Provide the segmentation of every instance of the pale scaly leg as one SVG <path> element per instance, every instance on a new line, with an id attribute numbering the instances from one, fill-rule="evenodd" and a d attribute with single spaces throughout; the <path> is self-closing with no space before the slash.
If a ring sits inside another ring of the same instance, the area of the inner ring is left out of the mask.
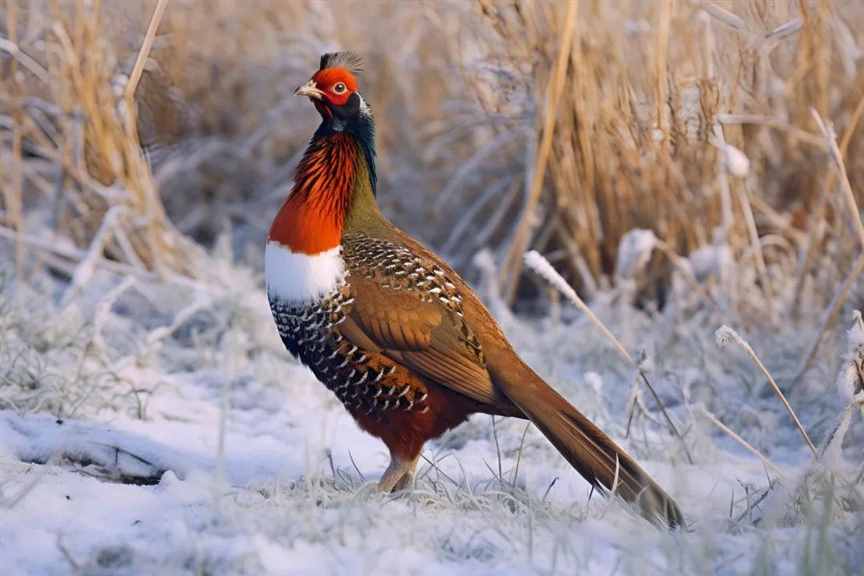
<path id="1" fill-rule="evenodd" d="M 382 492 L 394 492 L 413 487 L 414 474 L 419 456 L 419 455 L 413 459 L 405 459 L 391 454 L 391 461 L 389 465 L 377 486 L 378 490 Z"/>
<path id="2" fill-rule="evenodd" d="M 418 461 L 419 461 L 420 455 L 418 454 L 415 458 L 408 463 L 408 467 L 402 477 L 393 488 L 392 492 L 397 492 L 405 490 L 409 491 L 414 489 L 415 481 L 415 474 Z"/>

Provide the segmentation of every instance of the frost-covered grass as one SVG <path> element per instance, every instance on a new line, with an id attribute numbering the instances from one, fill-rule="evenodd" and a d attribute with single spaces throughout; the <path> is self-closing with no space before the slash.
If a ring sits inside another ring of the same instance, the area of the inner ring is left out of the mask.
<path id="1" fill-rule="evenodd" d="M 558 2 L 537 0 L 415 3 L 297 0 L 114 2 L 14 0 L 0 7 L 0 573 L 4 574 L 455 574 L 860 574 L 864 569 L 864 424 L 864 327 L 853 311 L 864 307 L 862 200 L 861 2 Z M 689 522 L 686 532 L 660 533 L 617 503 L 589 497 L 589 488 L 532 426 L 478 416 L 427 446 L 416 491 L 394 498 L 372 490 L 389 457 L 381 443 L 360 432 L 336 400 L 286 354 L 274 331 L 261 285 L 261 243 L 317 118 L 308 104 L 290 96 L 326 50 L 348 48 L 367 56 L 363 92 L 376 110 L 382 209 L 398 223 L 443 252 L 477 286 L 526 361 L 636 457 L 679 502 Z M 518 271 L 528 245 L 546 256 L 591 306 L 593 321 Z M 168 6 L 151 50 L 143 40 L 154 5 Z"/>
<path id="2" fill-rule="evenodd" d="M 661 313 L 633 309 L 624 288 L 599 295 L 591 308 L 641 363 L 679 428 L 695 462 L 689 465 L 679 439 L 671 435 L 649 393 L 634 386 L 637 376 L 593 324 L 569 306 L 538 320 L 503 315 L 504 327 L 528 362 L 634 454 L 682 505 L 691 527 L 682 533 L 660 533 L 617 503 L 589 497 L 588 486 L 532 426 L 480 415 L 427 446 L 416 491 L 403 496 L 379 495 L 372 487 L 388 462 L 384 445 L 361 432 L 331 394 L 282 351 L 253 275 L 225 264 L 225 273 L 237 280 L 232 292 L 148 280 L 124 281 L 101 271 L 72 301 L 58 305 L 64 284 L 41 275 L 27 287 L 8 282 L 2 301 L 3 364 L 0 427 L 0 555 L 15 574 L 117 573 L 298 574 L 322 573 L 449 574 L 597 573 L 842 574 L 859 572 L 864 563 L 858 536 L 864 524 L 864 431 L 858 409 L 849 409 L 861 364 L 861 331 L 831 335 L 820 349 L 817 365 L 785 393 L 820 450 L 842 424 L 826 454 L 815 463 L 785 410 L 747 355 L 716 345 L 714 331 L 723 323 L 734 323 L 782 385 L 814 334 L 816 322 L 746 323 L 724 307 L 707 304 L 699 295 L 682 292 Z M 767 460 L 754 456 L 704 416 L 705 410 L 736 432 Z"/>

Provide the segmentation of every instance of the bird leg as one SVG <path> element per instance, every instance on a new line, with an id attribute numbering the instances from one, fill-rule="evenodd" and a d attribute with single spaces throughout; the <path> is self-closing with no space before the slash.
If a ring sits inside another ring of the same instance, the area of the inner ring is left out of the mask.
<path id="1" fill-rule="evenodd" d="M 414 484 L 414 476 L 417 463 L 419 459 L 419 454 L 412 459 L 397 456 L 391 453 L 391 461 L 389 465 L 378 484 L 378 490 L 382 492 L 396 492 L 412 488 Z"/>

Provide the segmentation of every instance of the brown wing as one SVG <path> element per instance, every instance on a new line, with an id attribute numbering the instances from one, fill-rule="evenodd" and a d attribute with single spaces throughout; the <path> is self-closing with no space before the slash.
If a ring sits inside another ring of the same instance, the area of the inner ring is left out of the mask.
<path id="1" fill-rule="evenodd" d="M 423 301 L 416 292 L 383 287 L 377 281 L 352 274 L 351 279 L 353 303 L 342 335 L 357 345 L 373 343 L 380 352 L 415 371 L 426 378 L 488 405 L 510 404 L 493 386 L 479 347 L 461 317 L 438 301 Z"/>

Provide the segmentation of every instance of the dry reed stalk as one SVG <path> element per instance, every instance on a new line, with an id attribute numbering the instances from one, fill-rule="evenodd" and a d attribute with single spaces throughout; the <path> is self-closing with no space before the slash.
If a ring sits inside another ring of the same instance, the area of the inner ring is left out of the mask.
<path id="1" fill-rule="evenodd" d="M 739 186 L 736 190 L 736 194 L 743 214 L 751 246 L 756 262 L 756 268 L 762 283 L 762 287 L 766 300 L 771 301 L 773 292 L 765 258 L 763 253 L 762 246 L 752 209 L 746 189 Z"/>
<path id="2" fill-rule="evenodd" d="M 731 242 L 730 235 L 733 226 L 734 220 L 731 190 L 726 164 L 724 157 L 725 147 L 727 146 L 722 127 L 718 122 L 713 127 L 713 137 L 716 139 L 718 148 L 722 154 L 718 154 L 717 165 L 717 181 L 720 191 L 722 223 L 723 237 L 725 242 Z"/>
<path id="3" fill-rule="evenodd" d="M 828 75 L 830 71 L 830 47 L 826 49 L 823 45 L 830 42 L 830 35 L 826 34 L 823 6 L 816 7 L 815 13 L 805 2 L 799 2 L 799 11 L 801 15 L 800 37 L 795 54 L 797 65 L 794 73 L 786 83 L 792 96 L 789 103 L 790 115 L 794 123 L 806 124 L 814 105 L 822 115 L 828 115 Z M 807 238 L 796 279 L 795 296 L 793 303 L 795 313 L 798 314 L 805 281 L 816 259 L 826 230 L 825 224 L 828 209 L 825 194 L 818 189 L 813 192 L 816 196 L 815 207 L 807 219 Z M 819 143 L 824 148 L 824 136 Z M 834 182 L 829 175 L 829 183 Z"/>
<path id="4" fill-rule="evenodd" d="M 727 174 L 736 175 L 746 179 L 749 171 L 747 157 L 742 158 L 744 167 L 735 167 L 737 156 L 742 154 L 726 142 L 722 126 L 718 122 L 714 127 L 714 135 L 718 140 L 717 145 L 722 153 L 723 163 L 723 168 L 717 171 L 721 190 L 725 233 L 727 234 L 727 242 L 733 219 L 731 189 Z M 744 220 L 751 247 L 755 258 L 757 272 L 761 280 L 763 292 L 767 300 L 771 300 L 772 296 L 771 285 L 755 219 L 746 189 L 747 185 L 746 181 L 738 184 L 735 188 L 736 195 Z"/>
<path id="5" fill-rule="evenodd" d="M 783 476 L 782 471 L 778 467 L 759 451 L 716 417 L 703 406 L 700 406 L 700 411 L 709 421 L 758 458 L 768 467 L 775 471 L 779 476 Z"/>
<path id="6" fill-rule="evenodd" d="M 744 125 L 763 126 L 772 128 L 787 134 L 790 138 L 817 149 L 824 149 L 824 141 L 822 137 L 806 130 L 793 125 L 783 119 L 770 116 L 753 114 L 734 114 L 725 113 L 717 115 L 717 121 L 722 125 Z"/>
<path id="7" fill-rule="evenodd" d="M 811 109 L 811 113 L 822 133 L 829 150 L 840 180 L 841 188 L 848 211 L 862 248 L 864 250 L 864 224 L 847 174 L 842 152 L 838 147 L 836 139 L 836 135 L 832 127 L 825 123 L 820 115 L 815 109 Z"/>
<path id="8" fill-rule="evenodd" d="M 816 257 L 816 249 L 819 244 L 817 240 L 821 235 L 824 224 L 825 194 L 822 194 L 818 201 L 818 208 L 815 213 L 803 242 L 804 252 L 796 281 L 794 293 L 794 308 L 797 312 L 799 307 L 805 279 Z M 846 127 L 840 140 L 839 148 L 841 160 L 846 158 L 850 143 L 864 113 L 864 95 L 859 100 Z M 833 189 L 839 171 L 834 170 L 829 173 L 825 189 L 829 191 Z M 802 365 L 801 371 L 796 379 L 801 376 L 812 358 L 806 360 Z M 822 133 L 819 143 L 821 147 L 825 147 L 825 137 Z M 829 142 L 829 152 L 832 147 Z M 814 343 L 818 346 L 818 340 Z M 811 351 L 815 354 L 815 348 Z"/>
<path id="9" fill-rule="evenodd" d="M 137 130 L 137 108 L 133 97 L 167 1 L 161 0 L 156 6 L 130 78 L 118 99 L 111 87 L 115 79 L 113 57 L 104 39 L 103 15 L 98 6 L 80 9 L 71 23 L 72 35 L 61 21 L 52 27 L 60 46 L 60 74 L 64 81 L 63 105 L 66 110 L 83 112 L 87 121 L 84 125 L 82 148 L 84 154 L 74 154 L 82 163 L 78 171 L 89 175 L 104 186 L 118 185 L 121 191 L 111 190 L 106 194 L 97 187 L 86 187 L 79 192 L 84 213 L 74 219 L 79 243 L 90 244 L 94 234 L 103 228 L 103 220 L 113 206 L 123 205 L 125 209 L 121 219 L 113 226 L 110 241 L 105 244 L 105 251 L 118 259 L 141 264 L 163 275 L 177 273 L 194 276 L 201 255 L 200 250 L 179 233 L 169 222 L 142 150 Z M 67 160 L 63 166 L 75 165 Z"/>
<path id="10" fill-rule="evenodd" d="M 729 193 L 705 194 L 705 183 L 722 181 L 721 163 L 715 163 L 716 151 L 707 145 L 714 123 L 732 125 L 734 143 L 751 158 L 754 169 L 747 186 L 761 196 L 747 199 L 760 214 L 790 214 L 780 229 L 800 243 L 804 227 L 813 220 L 823 220 L 828 237 L 836 233 L 830 211 L 815 217 L 808 208 L 823 194 L 817 179 L 796 177 L 824 146 L 821 136 L 808 132 L 803 115 L 815 102 L 825 102 L 825 73 L 837 74 L 835 62 L 844 57 L 821 45 L 833 40 L 824 34 L 825 17 L 833 27 L 844 13 L 821 14 L 814 8 L 809 24 L 796 17 L 795 9 L 764 5 L 756 12 L 732 13 L 737 7 L 704 3 L 661 2 L 631 3 L 626 11 L 628 22 L 650 22 L 654 26 L 621 32 L 599 25 L 612 19 L 620 24 L 621 10 L 608 3 L 582 3 L 580 20 L 593 25 L 580 27 L 580 41 L 573 46 L 568 86 L 560 101 L 543 202 L 556 226 L 543 252 L 556 253 L 565 249 L 571 258 L 557 263 L 564 275 L 583 291 L 579 261 L 584 262 L 596 282 L 612 272 L 620 238 L 633 228 L 650 228 L 673 244 L 674 251 L 683 254 L 716 240 L 711 233 L 719 222 L 735 228 L 729 242 L 737 254 L 750 243 L 761 283 L 770 288 L 766 272 L 771 269 L 773 253 L 763 252 L 752 240 L 764 234 L 762 219 L 734 220 L 733 205 L 746 205 L 735 182 L 729 184 Z M 506 9 L 496 5 L 496 29 L 507 47 L 502 49 L 517 71 L 520 64 L 535 70 L 553 69 L 555 48 L 537 40 L 538 4 L 515 1 L 513 10 L 526 18 L 500 16 Z M 827 85 L 831 98 L 838 100 L 837 87 L 859 85 L 848 68 L 846 81 Z M 854 107 L 854 97 L 843 97 L 831 113 L 839 116 Z M 706 28 L 691 26 L 700 11 L 707 12 Z M 769 216 L 768 226 L 783 221 Z M 784 86 L 781 95 L 771 86 Z M 694 71 L 704 77 L 692 81 Z M 769 126 L 778 130 L 761 130 L 758 126 Z M 663 134 L 657 128 L 668 123 Z"/>
<path id="11" fill-rule="evenodd" d="M 789 223 L 789 218 L 785 216 L 766 203 L 766 201 L 754 193 L 752 189 L 748 186 L 746 191 L 748 199 L 752 205 L 770 225 L 782 232 L 782 234 L 794 242 L 796 246 L 801 247 L 805 245 L 807 240 L 806 234 Z"/>
<path id="12" fill-rule="evenodd" d="M 824 196 L 824 181 L 811 176 L 824 142 L 807 114 L 830 98 L 832 119 L 844 119 L 850 140 L 847 168 L 853 185 L 861 178 L 860 131 L 848 131 L 860 115 L 861 75 L 855 71 L 852 47 L 862 45 L 861 8 L 848 3 L 821 17 L 815 2 L 807 4 L 808 20 L 798 17 L 799 7 L 761 2 L 758 11 L 725 2 L 652 2 L 583 2 L 558 109 L 539 206 L 555 225 L 551 232 L 535 228 L 529 243 L 545 241 L 544 253 L 562 255 L 555 265 L 584 298 L 590 285 L 607 285 L 622 235 L 633 228 L 651 228 L 682 256 L 713 241 L 712 232 L 721 220 L 720 196 L 705 184 L 717 183 L 716 151 L 705 138 L 716 120 L 724 126 L 727 138 L 751 158 L 754 169 L 749 182 L 758 236 L 777 225 L 788 238 L 814 231 L 807 264 L 799 267 L 802 286 L 813 278 L 821 247 L 840 232 L 833 202 L 819 215 L 814 200 Z M 245 152 L 261 159 L 263 183 L 249 179 L 220 191 L 235 208 L 252 197 L 259 201 L 290 174 L 289 160 L 304 143 L 303 129 L 272 137 L 282 118 L 295 110 L 281 90 L 303 74 L 318 52 L 341 44 L 369 55 L 364 87 L 378 108 L 382 173 L 389 190 L 412 189 L 405 198 L 384 193 L 385 208 L 438 247 L 448 240 L 444 222 L 460 221 L 460 236 L 449 240 L 452 259 L 466 267 L 481 245 L 464 231 L 482 227 L 482 240 L 505 255 L 522 212 L 504 204 L 522 204 L 530 191 L 537 155 L 526 141 L 542 141 L 543 117 L 525 111 L 544 108 L 561 41 L 565 3 L 549 0 L 479 1 L 493 16 L 481 16 L 459 2 L 448 12 L 418 9 L 416 3 L 375 4 L 352 20 L 312 0 L 247 5 L 193 0 L 170 4 L 162 20 L 172 31 L 156 40 L 136 92 L 142 142 L 156 134 L 158 143 L 193 145 L 201 134 L 213 135 L 232 150 L 234 137 L 246 141 L 250 131 L 263 135 Z M 62 170 L 60 223 L 85 250 L 100 225 L 99 218 L 126 188 L 133 214 L 145 215 L 116 229 L 106 248 L 108 257 L 154 269 L 147 246 L 159 241 L 146 227 L 150 199 L 112 171 L 128 156 L 108 121 L 97 119 L 113 109 L 124 125 L 123 83 L 115 83 L 121 103 L 99 95 L 84 107 L 76 93 L 58 94 L 65 54 L 44 22 L 66 26 L 72 47 L 88 55 L 80 60 L 108 70 L 103 85 L 117 78 L 115 55 L 140 70 L 146 50 L 126 56 L 129 45 L 139 45 L 156 1 L 132 11 L 122 3 L 100 3 L 108 17 L 94 36 L 81 22 L 97 4 L 60 0 L 54 14 L 16 44 L 0 37 L 0 51 L 17 61 L 27 98 L 47 101 L 51 84 L 61 111 L 46 123 L 28 112 L 21 130 L 26 153 L 38 154 L 39 162 L 25 160 L 25 184 L 49 196 L 52 183 L 34 167 L 47 156 Z M 184 214 L 187 206 L 220 222 L 223 216 L 207 197 L 213 179 L 202 170 L 204 185 L 164 183 L 162 197 L 169 214 Z M 148 130 L 154 79 L 163 72 L 187 124 L 168 135 L 171 109 Z M 491 189 L 524 176 L 527 181 L 517 196 L 508 187 L 492 222 L 482 208 L 465 213 L 481 197 L 493 205 Z M 394 23 L 410 31 L 411 44 L 398 54 L 386 49 L 386 33 Z M 735 254 L 744 252 L 749 232 L 740 218 L 731 242 Z M 454 195 L 436 218 L 428 216 L 448 180 Z M 10 110 L 0 97 L 0 128 L 4 149 L 11 150 L 12 132 L 2 132 Z M 766 248 L 764 258 L 779 297 L 777 280 L 785 271 Z M 177 174 L 192 172 L 188 156 L 168 151 Z M 668 285 L 670 266 L 663 267 L 652 293 L 661 294 Z M 296 49 L 287 53 L 275 38 L 290 38 Z M 498 139 L 505 142 L 494 154 L 480 153 Z M 731 182 L 732 205 L 737 205 L 737 182 Z M 51 122 L 62 128 L 58 138 L 51 136 Z M 116 165 L 104 160 L 107 152 L 120 158 Z M 451 40 L 469 30 L 467 43 Z"/>
<path id="13" fill-rule="evenodd" d="M 585 303 L 565 280 L 540 253 L 532 250 L 525 255 L 525 264 L 542 278 L 548 282 L 574 304 L 578 307 L 612 344 L 619 353 L 637 372 L 640 378 L 649 390 L 665 419 L 672 433 L 680 441 L 689 463 L 693 464 L 694 462 L 684 439 L 668 413 L 641 365 L 635 361 L 623 345 Z"/>
<path id="14" fill-rule="evenodd" d="M 682 57 L 676 38 L 685 32 L 684 43 L 692 43 L 694 36 L 685 24 L 689 9 L 674 1 L 663 6 L 659 3 L 633 5 L 633 20 L 668 23 L 668 34 L 654 28 L 647 39 L 635 33 L 592 25 L 610 18 L 620 22 L 620 14 L 607 3 L 583 3 L 579 9 L 586 12 L 578 33 L 579 41 L 573 44 L 566 82 L 568 87 L 561 96 L 548 165 L 543 205 L 548 208 L 549 220 L 557 223 L 544 252 L 566 251 L 570 257 L 560 263 L 563 274 L 583 291 L 588 284 L 602 283 L 604 275 L 612 272 L 620 239 L 632 228 L 650 228 L 673 243 L 675 252 L 684 253 L 712 241 L 703 231 L 713 229 L 719 215 L 715 198 L 700 192 L 704 181 L 715 176 L 714 152 L 705 142 L 705 126 L 710 126 L 722 103 L 715 79 L 706 80 L 684 97 L 674 66 Z M 558 50 L 548 42 L 536 41 L 546 33 L 541 20 L 531 16 L 547 3 L 515 2 L 512 11 L 526 18 L 499 16 L 505 9 L 497 5 L 494 22 L 506 48 L 502 49 L 518 71 L 520 65 L 536 70 L 553 70 Z M 699 50 L 688 50 L 683 58 L 689 62 Z M 657 56 L 658 43 L 668 52 Z M 541 128 L 536 127 L 537 139 L 542 139 Z M 681 110 L 684 99 L 689 112 Z M 592 281 L 584 280 L 588 270 Z"/>
<path id="15" fill-rule="evenodd" d="M 815 457 L 818 451 L 780 388 L 772 376 L 748 342 L 741 337 L 736 331 L 729 327 L 724 325 L 719 328 L 716 333 L 717 342 L 722 346 L 730 342 L 734 342 L 742 348 L 749 356 L 766 378 L 774 391 L 783 404 L 787 412 L 790 416 L 799 432 L 812 452 Z"/>
<path id="16" fill-rule="evenodd" d="M 665 147 L 667 140 L 667 131 L 670 126 L 667 96 L 669 79 L 668 78 L 668 56 L 673 0 L 660 0 L 660 7 L 657 13 L 657 21 L 655 41 L 654 65 L 655 69 L 655 117 L 658 129 L 662 134 Z"/>
<path id="17" fill-rule="evenodd" d="M 564 86 L 576 29 L 579 0 L 569 0 L 567 6 L 555 67 L 545 90 L 546 102 L 542 110 L 543 118 L 542 134 L 531 174 L 530 184 L 522 213 L 517 225 L 502 268 L 502 295 L 508 303 L 512 303 L 515 297 L 519 277 L 522 269 L 523 257 L 531 239 L 532 232 L 536 225 L 536 209 L 543 187 L 547 164 L 551 150 L 559 103 Z"/>
<path id="18" fill-rule="evenodd" d="M 833 129 L 826 125 L 819 114 L 813 109 L 813 117 L 822 132 L 839 176 L 845 202 L 862 247 L 862 252 L 855 261 L 850 272 L 836 293 L 825 313 L 817 335 L 808 350 L 792 381 L 797 383 L 807 370 L 815 357 L 824 335 L 836 320 L 851 291 L 852 287 L 864 271 L 864 224 L 849 181 L 843 158 L 843 151 L 838 147 Z M 860 110 L 864 111 L 864 98 L 856 108 L 856 113 Z M 846 135 L 844 135 L 843 143 L 848 143 Z M 851 136 L 851 130 L 847 130 L 847 135 Z M 860 118 L 860 112 L 856 118 Z M 857 120 L 853 125 L 857 125 Z"/>
<path id="19" fill-rule="evenodd" d="M 130 110 L 134 108 L 134 96 L 142 75 L 146 61 L 149 56 L 152 49 L 156 33 L 168 4 L 168 0 L 159 0 L 153 13 L 141 47 L 137 55 L 136 60 L 124 91 L 124 95 L 128 106 Z"/>

